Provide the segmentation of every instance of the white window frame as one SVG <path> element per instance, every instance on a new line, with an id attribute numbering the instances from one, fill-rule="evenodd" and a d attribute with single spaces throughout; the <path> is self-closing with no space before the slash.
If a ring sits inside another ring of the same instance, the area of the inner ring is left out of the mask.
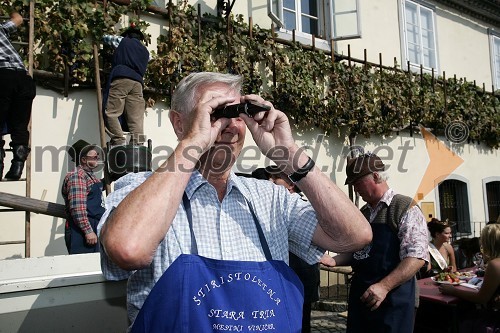
<path id="1" fill-rule="evenodd" d="M 488 33 L 490 37 L 490 57 L 491 61 L 492 79 L 493 88 L 496 90 L 500 89 L 500 33 L 495 31 L 492 29 L 488 29 Z M 498 48 L 494 47 L 497 42 L 498 44 Z"/>
<path id="2" fill-rule="evenodd" d="M 315 46 L 320 49 L 330 50 L 331 46 L 331 40 L 341 40 L 352 39 L 361 37 L 361 28 L 359 8 L 359 0 L 353 0 L 357 9 L 343 12 L 335 12 L 335 0 L 317 0 L 317 5 L 323 7 L 318 9 L 319 31 L 324 37 L 315 36 Z M 293 36 L 293 31 L 285 28 L 285 24 L 283 20 L 283 0 L 268 0 L 268 15 L 277 27 L 276 32 L 278 37 L 287 40 L 292 40 Z M 356 16 L 356 23 L 357 31 L 351 35 L 339 36 L 333 36 L 334 30 L 334 17 L 342 15 L 351 15 L 354 13 Z M 312 45 L 312 35 L 301 31 L 301 21 L 300 0 L 295 0 L 297 29 L 295 31 L 295 40 L 304 45 Z"/>
<path id="3" fill-rule="evenodd" d="M 332 38 L 334 41 L 354 39 L 357 38 L 361 38 L 361 21 L 359 5 L 359 0 L 355 0 L 355 10 L 345 11 L 344 12 L 335 10 L 335 1 L 332 2 L 331 6 L 331 17 L 334 18 L 330 20 L 331 24 L 331 35 L 334 37 Z M 348 35 L 338 35 L 335 29 L 334 23 L 337 17 L 344 15 L 348 15 L 351 14 L 356 14 L 357 19 L 356 20 L 357 31 L 355 33 Z"/>
<path id="4" fill-rule="evenodd" d="M 417 7 L 418 12 L 417 14 L 419 22 L 418 32 L 419 38 L 419 57 L 423 59 L 422 45 L 421 20 L 420 10 L 425 10 L 431 12 L 432 16 L 432 23 L 433 39 L 434 43 L 433 47 L 434 51 L 435 65 L 434 71 L 439 73 L 439 58 L 437 38 L 437 28 L 436 22 L 435 7 L 423 1 L 401 0 L 400 5 L 400 12 L 401 18 L 400 22 L 402 50 L 402 57 L 405 61 L 401 65 L 403 69 L 408 69 L 409 53 L 407 30 L 406 3 L 410 3 Z M 410 69 L 414 71 L 420 71 L 421 63 L 416 63 L 410 62 Z M 423 70 L 428 73 L 432 71 L 432 67 L 426 66 L 422 64 Z"/>

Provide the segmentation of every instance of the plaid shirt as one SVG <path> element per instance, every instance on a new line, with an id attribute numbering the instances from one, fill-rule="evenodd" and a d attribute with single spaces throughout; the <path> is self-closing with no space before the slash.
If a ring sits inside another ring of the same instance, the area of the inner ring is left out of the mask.
<path id="1" fill-rule="evenodd" d="M 61 192 L 64 199 L 65 200 L 66 212 L 69 217 L 66 223 L 75 223 L 81 229 L 84 234 L 88 234 L 93 232 L 87 216 L 87 197 L 93 185 L 100 182 L 100 180 L 96 178 L 92 171 L 86 171 L 79 165 L 76 170 L 67 174 L 64 180 Z"/>
<path id="2" fill-rule="evenodd" d="M 112 35 L 104 35 L 103 38 L 103 43 L 104 43 L 111 46 L 115 48 L 117 48 L 124 37 L 120 36 Z"/>
<path id="3" fill-rule="evenodd" d="M 12 45 L 9 40 L 9 35 L 17 30 L 16 25 L 10 20 L 0 26 L 0 68 L 9 68 L 26 69 L 21 58 Z"/>
<path id="4" fill-rule="evenodd" d="M 305 201 L 297 194 L 290 194 L 284 187 L 265 180 L 241 177 L 231 173 L 224 199 L 220 202 L 215 189 L 198 171 L 194 171 L 185 190 L 191 204 L 193 223 L 193 229 L 196 239 L 199 255 L 210 258 L 222 260 L 259 261 L 266 261 L 250 209 L 254 212 L 262 228 L 274 260 L 281 260 L 287 263 L 289 250 L 311 264 L 319 262 L 324 252 L 310 243 L 317 224 L 316 214 L 310 203 Z M 127 286 L 127 298 L 129 319 L 133 321 L 153 286 L 179 255 L 191 253 L 191 236 L 185 210 L 182 203 L 163 241 L 159 244 L 151 264 L 140 270 L 130 272 L 122 270 L 111 261 L 101 246 L 101 266 L 103 274 L 109 280 L 119 280 L 129 278 Z M 144 182 L 151 172 L 126 175 L 115 182 L 115 190 L 106 198 L 106 210 L 98 226 L 98 235 L 112 208 L 116 207 L 127 194 Z"/>

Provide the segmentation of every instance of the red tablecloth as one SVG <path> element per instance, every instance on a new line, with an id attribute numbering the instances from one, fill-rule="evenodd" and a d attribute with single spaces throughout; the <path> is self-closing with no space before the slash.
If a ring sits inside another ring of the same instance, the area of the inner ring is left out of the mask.
<path id="1" fill-rule="evenodd" d="M 433 281 L 429 278 L 425 278 L 417 281 L 419 288 L 419 296 L 421 300 L 425 300 L 432 301 L 445 304 L 454 304 L 458 303 L 460 299 L 457 297 L 449 295 L 445 295 L 439 292 L 438 285 Z M 459 286 L 458 286 L 458 288 L 464 288 Z"/>
<path id="2" fill-rule="evenodd" d="M 461 300 L 457 297 L 440 293 L 438 287 L 439 285 L 430 278 L 426 278 L 417 281 L 419 287 L 420 299 L 423 300 L 432 301 L 444 304 L 458 304 Z M 459 288 L 465 290 L 470 290 L 469 288 L 460 286 L 455 286 L 455 288 Z M 459 270 L 462 271 L 470 271 L 473 269 L 471 268 Z"/>

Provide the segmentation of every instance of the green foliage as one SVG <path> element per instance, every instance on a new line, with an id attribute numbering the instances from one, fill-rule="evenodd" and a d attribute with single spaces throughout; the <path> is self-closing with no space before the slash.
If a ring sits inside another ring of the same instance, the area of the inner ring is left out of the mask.
<path id="1" fill-rule="evenodd" d="M 34 30 L 35 42 L 35 68 L 58 73 L 64 73 L 65 69 L 69 66 L 72 82 L 80 83 L 94 80 L 94 68 L 91 61 L 93 57 L 93 41 L 99 42 L 105 33 L 115 33 L 114 28 L 121 16 L 127 12 L 127 7 L 120 6 L 108 1 L 106 10 L 101 2 L 96 4 L 92 1 L 80 0 L 67 1 L 37 0 L 35 6 L 35 26 Z M 0 10 L 7 12 L 12 8 L 18 11 L 25 18 L 29 18 L 29 0 L 11 0 L 2 2 Z M 146 1 L 132 1 L 144 3 Z M 28 27 L 24 27 L 25 32 Z"/>
<path id="2" fill-rule="evenodd" d="M 487 93 L 463 79 L 445 79 L 427 74 L 417 75 L 402 71 L 398 68 L 382 69 L 363 64 L 350 66 L 346 61 L 335 62 L 321 51 L 304 49 L 298 43 L 287 46 L 275 41 L 270 30 L 254 26 L 250 37 L 249 27 L 242 15 L 231 15 L 229 19 L 205 14 L 199 23 L 196 9 L 183 0 L 176 5 L 169 4 L 169 13 L 165 19 L 167 34 L 159 36 L 157 52 L 153 52 L 145 80 L 146 85 L 162 92 L 156 99 L 168 100 L 170 93 L 183 77 L 192 71 L 215 71 L 237 73 L 245 76 L 245 93 L 257 93 L 272 101 L 276 107 L 287 113 L 299 127 L 306 129 L 317 127 L 328 133 L 347 127 L 349 134 L 372 135 L 388 135 L 419 124 L 432 129 L 435 134 L 442 134 L 448 124 L 454 121 L 462 121 L 468 126 L 471 140 L 484 143 L 498 149 L 500 134 L 500 100 L 498 95 Z M 92 52 L 92 42 L 99 40 L 104 33 L 113 33 L 121 14 L 128 12 L 130 20 L 142 29 L 148 25 L 139 19 L 138 14 L 145 10 L 150 0 L 132 0 L 129 7 L 119 6 L 110 1 L 105 14 L 100 1 L 97 6 L 92 2 L 80 0 L 68 1 L 37 0 L 35 34 L 38 45 L 36 68 L 61 73 L 69 65 L 74 82 L 91 83 L 93 79 Z M 12 8 L 19 9 L 26 18 L 28 0 L 11 0 L 2 2 L 0 9 L 6 12 Z"/>

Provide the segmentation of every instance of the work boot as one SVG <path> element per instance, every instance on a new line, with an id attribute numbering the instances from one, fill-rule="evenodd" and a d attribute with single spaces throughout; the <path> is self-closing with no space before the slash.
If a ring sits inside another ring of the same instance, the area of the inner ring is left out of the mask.
<path id="1" fill-rule="evenodd" d="M 13 158 L 11 162 L 11 166 L 10 169 L 5 176 L 5 180 L 19 180 L 21 176 L 24 166 L 24 164 L 29 154 L 30 150 L 29 146 L 19 145 L 12 146 Z"/>

